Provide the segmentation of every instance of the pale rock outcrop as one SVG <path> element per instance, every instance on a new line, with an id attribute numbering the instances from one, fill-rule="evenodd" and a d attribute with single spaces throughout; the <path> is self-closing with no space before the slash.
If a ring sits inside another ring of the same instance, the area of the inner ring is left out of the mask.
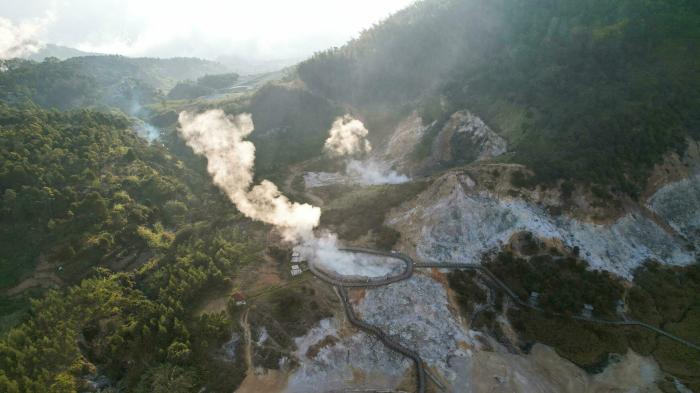
<path id="1" fill-rule="evenodd" d="M 683 180 L 666 185 L 660 189 L 652 196 L 648 202 L 649 208 L 662 217 L 679 233 L 697 246 L 700 246 L 700 174 Z"/>
<path id="2" fill-rule="evenodd" d="M 414 112 L 399 123 L 386 145 L 381 158 L 400 167 L 405 167 L 408 162 L 413 151 L 418 143 L 420 143 L 427 129 L 433 125 L 423 125 L 423 119 Z"/>
<path id="3" fill-rule="evenodd" d="M 646 260 L 651 259 L 674 265 L 686 265 L 696 261 L 696 254 L 676 237 L 666 231 L 645 215 L 633 213 L 626 215 L 609 225 L 600 225 L 578 220 L 565 216 L 553 217 L 541 208 L 521 199 L 494 195 L 487 191 L 474 186 L 467 176 L 452 172 L 443 176 L 413 201 L 406 204 L 391 214 L 387 223 L 402 233 L 402 249 L 420 260 L 434 261 L 479 263 L 484 253 L 500 248 L 516 232 L 528 231 L 542 238 L 558 239 L 569 247 L 579 246 L 583 256 L 594 269 L 606 270 L 628 279 L 632 279 L 633 271 Z M 690 208 L 695 197 L 690 194 L 676 197 L 686 201 L 689 210 L 697 212 L 700 206 L 696 204 L 694 209 Z M 669 203 L 659 202 L 657 210 L 662 211 Z M 660 214 L 662 219 L 673 219 L 672 215 Z M 691 217 L 689 225 L 694 225 Z"/>
<path id="4" fill-rule="evenodd" d="M 468 351 L 473 345 L 468 333 L 448 307 L 448 301 L 445 289 L 440 283 L 427 276 L 416 274 L 407 280 L 381 287 L 366 290 L 364 298 L 356 307 L 359 317 L 369 323 L 380 327 L 386 334 L 396 337 L 407 347 L 416 349 L 426 364 L 435 369 L 448 381 L 454 381 L 459 370 L 452 370 L 450 359 L 468 357 Z"/>
<path id="5" fill-rule="evenodd" d="M 663 377 L 653 358 L 640 356 L 631 351 L 619 357 L 599 374 L 591 375 L 561 357 L 552 348 L 536 343 L 528 354 L 512 353 L 493 339 L 471 330 L 463 324 L 449 303 L 445 286 L 434 278 L 418 273 L 408 280 L 382 287 L 365 290 L 365 295 L 353 304 L 359 318 L 376 325 L 406 346 L 418 351 L 434 377 L 438 379 L 447 392 L 477 393 L 481 392 L 594 393 L 629 391 L 652 393 L 660 392 L 655 383 Z M 294 353 L 301 365 L 288 377 L 286 392 L 323 392 L 353 389 L 376 389 L 389 390 L 412 384 L 412 363 L 388 349 L 379 341 L 342 323 L 339 318 L 323 320 L 305 335 L 295 339 L 298 350 Z M 337 338 L 332 344 L 322 348 L 312 357 L 307 356 L 310 349 L 329 336 Z M 482 341 L 489 341 L 489 346 L 483 346 Z"/>
<path id="6" fill-rule="evenodd" d="M 343 325 L 341 320 L 333 318 L 320 321 L 319 325 L 313 328 L 304 336 L 295 339 L 298 350 L 294 353 L 300 363 L 299 367 L 289 376 L 285 393 L 305 393 L 339 391 L 349 389 L 396 388 L 413 365 L 402 356 L 385 347 L 373 337 L 359 331 L 349 334 L 343 331 Z M 334 337 L 339 340 L 331 345 L 321 348 L 313 358 L 307 357 L 308 349 L 328 336 Z"/>
<path id="7" fill-rule="evenodd" d="M 507 151 L 507 142 L 487 126 L 482 119 L 468 111 L 463 110 L 453 113 L 438 135 L 433 147 L 432 159 L 436 162 L 447 162 L 456 161 L 469 162 L 482 160 L 499 156 Z"/>
<path id="8" fill-rule="evenodd" d="M 379 158 L 395 167 L 402 173 L 406 173 L 410 175 L 432 171 L 444 164 L 459 163 L 466 163 L 484 160 L 499 156 L 507 151 L 507 142 L 483 122 L 481 118 L 466 110 L 454 112 L 444 124 L 440 125 L 437 121 L 424 125 L 420 116 L 414 112 L 399 123 L 392 134 Z M 435 133 L 435 137 L 430 139 L 429 153 L 426 157 L 418 159 L 413 154 L 420 143 L 427 143 L 425 136 L 429 133 Z"/>

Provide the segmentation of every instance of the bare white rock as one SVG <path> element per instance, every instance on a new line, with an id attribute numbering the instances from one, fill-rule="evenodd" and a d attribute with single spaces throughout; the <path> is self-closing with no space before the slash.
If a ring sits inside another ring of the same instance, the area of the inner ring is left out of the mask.
<path id="1" fill-rule="evenodd" d="M 362 332 L 346 335 L 341 335 L 342 322 L 334 318 L 320 321 L 319 325 L 313 328 L 304 336 L 295 339 L 298 350 L 294 353 L 301 364 L 289 377 L 285 393 L 301 393 L 324 392 L 347 389 L 394 389 L 399 385 L 412 364 L 402 356 L 392 351 L 372 337 Z M 327 336 L 337 337 L 339 341 L 323 348 L 312 358 L 307 357 L 308 348 Z"/>
<path id="2" fill-rule="evenodd" d="M 431 187 L 390 217 L 387 223 L 402 233 L 402 241 L 406 249 L 415 249 L 414 255 L 420 260 L 431 261 L 479 263 L 484 253 L 500 247 L 516 232 L 528 231 L 542 238 L 557 238 L 570 247 L 579 246 L 583 256 L 594 269 L 606 270 L 631 280 L 634 269 L 650 258 L 670 265 L 685 265 L 695 262 L 695 252 L 687 249 L 680 241 L 643 215 L 629 214 L 610 225 L 602 225 L 581 221 L 565 216 L 553 217 L 540 208 L 518 198 L 498 197 L 490 193 L 465 187 L 464 177 L 451 173 L 438 180 Z M 698 214 L 700 205 L 694 205 L 685 216 L 690 218 L 685 225 L 693 225 L 694 214 Z M 692 205 L 693 194 L 676 195 L 676 198 L 688 198 L 685 204 Z M 669 213 L 670 220 L 676 217 Z M 662 202 L 657 209 L 662 210 Z"/>
<path id="3" fill-rule="evenodd" d="M 648 206 L 657 214 L 662 217 L 677 231 L 683 235 L 696 245 L 696 247 L 700 247 L 700 173 L 687 179 L 674 183 L 669 184 L 657 191 L 648 201 Z"/>

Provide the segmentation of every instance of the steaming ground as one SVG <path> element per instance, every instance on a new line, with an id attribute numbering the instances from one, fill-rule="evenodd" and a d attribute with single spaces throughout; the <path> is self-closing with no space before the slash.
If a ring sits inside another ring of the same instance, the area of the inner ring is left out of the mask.
<path id="1" fill-rule="evenodd" d="M 145 139 L 149 142 L 156 140 L 160 136 L 160 132 L 157 128 L 150 124 L 137 119 L 134 129 L 139 136 Z"/>
<path id="2" fill-rule="evenodd" d="M 346 165 L 345 172 L 339 172 L 335 173 L 327 172 L 308 172 L 304 174 L 304 181 L 306 189 L 338 184 L 351 185 L 357 184 L 362 185 L 397 184 L 404 183 L 410 180 L 407 176 L 403 175 L 392 169 L 385 162 L 374 159 L 367 159 L 362 161 L 358 160 L 350 160 L 346 161 Z"/>
<path id="3" fill-rule="evenodd" d="M 536 345 L 529 354 L 513 353 L 490 338 L 472 331 L 460 317 L 451 301 L 444 276 L 435 270 L 429 274 L 419 273 L 407 280 L 377 288 L 351 291 L 351 302 L 359 317 L 381 328 L 404 344 L 418 351 L 448 392 L 475 391 L 524 391 L 551 392 L 630 391 L 635 388 L 651 391 L 660 374 L 654 360 L 630 352 L 598 376 L 592 377 L 560 357 L 551 348 Z M 582 245 L 593 266 L 627 276 L 642 257 L 666 256 L 675 264 L 686 264 L 688 256 L 670 236 L 643 217 L 625 217 L 610 227 L 554 219 L 535 206 L 513 198 L 503 198 L 474 190 L 475 182 L 449 173 L 435 182 L 432 187 L 391 214 L 388 223 L 401 231 L 405 252 L 414 251 L 429 260 L 474 260 L 485 251 L 497 246 L 516 230 L 529 230 L 543 237 L 557 237 L 569 245 Z M 226 116 L 220 109 L 197 114 L 180 113 L 180 133 L 196 153 L 207 156 L 209 174 L 240 211 L 248 217 L 273 225 L 290 242 L 300 243 L 302 252 L 308 261 L 336 275 L 373 278 L 400 274 L 405 265 L 398 258 L 369 256 L 339 251 L 334 234 L 316 235 L 321 212 L 318 207 L 290 202 L 269 180 L 253 186 L 254 145 L 245 139 L 254 128 L 250 115 Z M 280 390 L 291 392 L 323 391 L 349 389 L 403 389 L 413 382 L 411 363 L 369 336 L 350 327 L 344 318 L 332 317 L 294 340 L 298 349 L 293 355 L 300 365 L 288 374 L 280 370 Z M 333 122 L 326 148 L 331 155 L 348 158 L 346 172 L 366 182 L 409 180 L 383 165 L 349 158 L 354 155 L 368 153 L 372 148 L 365 139 L 367 132 L 361 122 L 346 116 Z M 697 218 L 681 214 L 691 200 L 670 206 L 676 189 L 669 188 L 650 202 L 654 210 L 666 216 L 678 228 L 697 228 Z M 694 196 L 699 188 L 691 183 L 679 187 Z M 499 321 L 507 325 L 507 319 L 501 315 Z"/>
<path id="4" fill-rule="evenodd" d="M 387 276 L 397 276 L 404 272 L 404 266 L 403 262 L 395 258 L 354 253 L 341 253 L 338 255 L 327 255 L 321 252 L 316 262 L 320 267 L 337 275 L 350 277 L 354 276 L 358 276 L 370 278 L 375 278 Z"/>
<path id="5" fill-rule="evenodd" d="M 324 152 L 331 157 L 346 157 L 344 172 L 333 173 L 327 172 L 308 172 L 304 174 L 305 188 L 312 188 L 337 184 L 353 185 L 357 184 L 364 185 L 397 184 L 406 182 L 410 180 L 407 176 L 400 174 L 391 168 L 388 162 L 367 156 L 372 152 L 372 146 L 366 138 L 369 132 L 362 122 L 348 115 L 335 119 L 329 132 L 329 136 L 324 145 Z"/>
<path id="6" fill-rule="evenodd" d="M 316 267 L 334 276 L 338 276 L 350 278 L 373 278 L 392 277 L 400 275 L 405 272 L 405 265 L 403 260 L 394 257 L 344 251 L 338 250 L 333 238 L 327 237 L 316 243 L 314 248 L 302 246 L 294 248 L 295 250 L 306 256 L 310 263 L 314 263 Z"/>
<path id="7" fill-rule="evenodd" d="M 283 236 L 286 241 L 303 245 L 301 249 L 306 259 L 336 274 L 348 276 L 379 277 L 402 273 L 403 262 L 395 258 L 366 257 L 339 251 L 335 234 L 325 234 L 319 237 L 313 232 L 319 223 L 321 212 L 319 207 L 289 201 L 272 182 L 265 180 L 253 187 L 255 151 L 255 144 L 244 139 L 254 130 L 251 114 L 228 116 L 221 110 L 210 110 L 200 114 L 184 112 L 179 114 L 180 134 L 195 153 L 207 156 L 207 169 L 215 184 L 224 191 L 240 212 L 252 219 L 273 225 Z M 324 148 L 331 154 L 339 157 L 370 152 L 371 146 L 365 138 L 368 132 L 361 122 L 347 115 L 335 120 L 329 132 L 329 136 Z"/>

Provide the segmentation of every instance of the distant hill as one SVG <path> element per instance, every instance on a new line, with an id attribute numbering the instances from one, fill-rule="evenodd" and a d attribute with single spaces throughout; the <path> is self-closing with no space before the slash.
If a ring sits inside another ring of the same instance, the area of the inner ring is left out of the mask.
<path id="1" fill-rule="evenodd" d="M 133 58 L 116 55 L 106 55 L 104 56 L 90 56 L 73 58 L 66 60 L 66 64 L 76 68 L 87 75 L 93 76 L 102 84 L 115 84 L 126 78 L 136 79 L 147 84 L 156 89 L 169 90 L 179 81 L 186 80 L 193 80 L 208 74 L 219 74 L 227 72 L 227 68 L 219 63 L 196 58 L 170 58 L 166 59 L 152 58 Z"/>
<path id="2" fill-rule="evenodd" d="M 41 62 L 15 59 L 5 62 L 8 71 L 0 73 L 0 100 L 7 102 L 19 102 L 28 99 L 42 106 L 66 109 L 89 106 L 109 106 L 119 108 L 130 114 L 137 114 L 143 105 L 154 102 L 164 96 L 178 81 L 196 79 L 203 76 L 224 73 L 227 69 L 219 63 L 193 58 L 158 59 L 154 58 L 131 58 L 113 55 L 76 57 L 61 61 L 55 58 L 48 58 Z"/>
<path id="3" fill-rule="evenodd" d="M 278 71 L 282 69 L 296 64 L 303 59 L 301 58 L 280 59 L 268 60 L 252 60 L 239 56 L 226 55 L 218 57 L 216 60 L 220 63 L 223 64 L 232 71 L 236 72 L 242 75 L 248 75 L 265 73 Z"/>
<path id="4" fill-rule="evenodd" d="M 85 52 L 74 48 L 52 44 L 47 44 L 35 53 L 32 54 L 26 57 L 29 60 L 40 62 L 46 58 L 53 57 L 63 60 L 75 57 L 100 55 L 99 53 Z"/>
<path id="5" fill-rule="evenodd" d="M 238 81 L 239 75 L 235 73 L 206 75 L 199 78 L 195 81 L 189 81 L 180 82 L 172 88 L 168 94 L 168 98 L 173 99 L 192 99 L 203 96 L 211 95 L 223 90 L 230 89 Z"/>

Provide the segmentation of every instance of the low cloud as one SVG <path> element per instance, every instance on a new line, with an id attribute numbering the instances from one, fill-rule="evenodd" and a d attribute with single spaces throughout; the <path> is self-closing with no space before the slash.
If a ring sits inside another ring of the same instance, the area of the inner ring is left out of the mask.
<path id="1" fill-rule="evenodd" d="M 39 19 L 27 22 L 16 24 L 5 18 L 0 17 L 0 59 L 7 59 L 26 56 L 36 52 L 44 46 L 38 41 L 37 36 L 40 31 L 48 21 L 49 18 Z"/>

